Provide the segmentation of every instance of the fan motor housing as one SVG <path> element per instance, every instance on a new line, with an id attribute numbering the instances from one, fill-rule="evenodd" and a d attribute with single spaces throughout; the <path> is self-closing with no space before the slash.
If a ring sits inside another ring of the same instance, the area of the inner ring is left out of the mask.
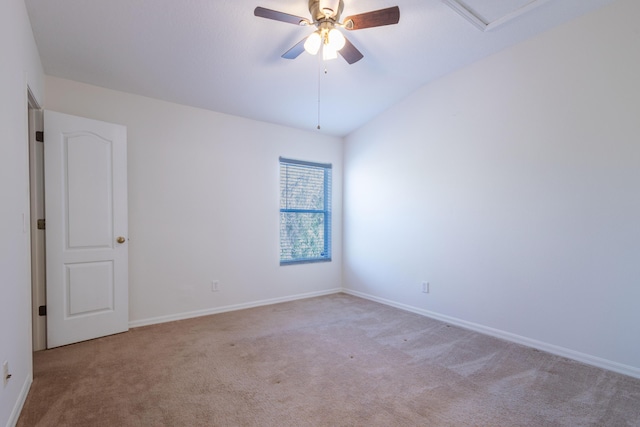
<path id="1" fill-rule="evenodd" d="M 328 19 L 334 22 L 338 22 L 341 14 L 344 8 L 344 4 L 343 0 L 339 0 L 339 3 L 337 9 L 333 15 L 326 17 L 324 13 L 320 8 L 320 0 L 309 0 L 309 11 L 315 22 L 322 21 Z"/>

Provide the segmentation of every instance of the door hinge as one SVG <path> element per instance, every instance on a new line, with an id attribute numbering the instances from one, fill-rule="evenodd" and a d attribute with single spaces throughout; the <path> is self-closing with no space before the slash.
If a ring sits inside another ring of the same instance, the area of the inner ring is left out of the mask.
<path id="1" fill-rule="evenodd" d="M 38 312 L 39 316 L 46 316 L 47 314 L 46 304 L 38 307 Z"/>
<path id="2" fill-rule="evenodd" d="M 36 141 L 39 142 L 44 142 L 44 135 L 43 131 L 36 131 L 35 136 Z"/>
<path id="3" fill-rule="evenodd" d="M 46 220 L 44 219 L 38 219 L 37 222 L 37 229 L 41 230 L 45 230 L 46 228 Z"/>

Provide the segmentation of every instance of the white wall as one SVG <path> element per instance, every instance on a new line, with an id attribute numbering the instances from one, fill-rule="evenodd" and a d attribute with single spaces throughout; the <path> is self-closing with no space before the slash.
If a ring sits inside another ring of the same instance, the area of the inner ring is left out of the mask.
<path id="1" fill-rule="evenodd" d="M 640 1 L 620 0 L 605 8 L 479 62 L 428 85 L 348 137 L 345 145 L 344 286 L 355 292 L 481 330 L 640 377 L 640 83 L 640 34 L 636 20 L 640 15 Z M 431 293 L 421 293 L 421 280 L 430 281 Z"/>
<path id="2" fill-rule="evenodd" d="M 341 271 L 342 147 L 341 140 L 316 133 L 297 130 L 96 87 L 46 76 L 45 108 L 62 112 L 126 125 L 128 129 L 130 322 L 137 325 L 293 297 L 297 295 L 329 292 L 341 288 Z M 279 267 L 279 156 L 333 164 L 333 262 Z M 211 280 L 220 280 L 220 292 L 211 292 Z"/>
<path id="3" fill-rule="evenodd" d="M 42 100 L 43 73 L 23 0 L 3 0 L 0 4 L 0 51 L 2 55 L 0 62 L 0 284 L 0 363 L 8 361 L 12 376 L 6 387 L 0 386 L 0 425 L 12 425 L 16 420 L 32 380 L 31 337 L 31 308 L 29 232 L 23 225 L 23 214 L 29 220 L 27 89 L 28 84 L 37 100 Z"/>

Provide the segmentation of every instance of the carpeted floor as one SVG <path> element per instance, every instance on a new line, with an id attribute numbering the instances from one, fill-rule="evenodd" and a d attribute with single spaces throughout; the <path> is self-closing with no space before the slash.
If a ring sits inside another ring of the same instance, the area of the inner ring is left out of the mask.
<path id="1" fill-rule="evenodd" d="M 338 294 L 139 328 L 124 333 L 34 354 L 34 381 L 17 426 L 442 426 L 640 426 L 640 380 L 631 378 L 452 326 L 428 318 L 344 294 Z"/>

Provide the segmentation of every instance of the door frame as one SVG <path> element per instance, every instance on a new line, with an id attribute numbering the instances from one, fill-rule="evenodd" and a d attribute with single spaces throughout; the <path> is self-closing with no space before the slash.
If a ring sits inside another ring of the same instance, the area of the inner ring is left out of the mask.
<path id="1" fill-rule="evenodd" d="M 27 87 L 28 123 L 29 177 L 29 195 L 30 209 L 29 216 L 30 238 L 31 297 L 32 339 L 32 351 L 46 350 L 46 316 L 39 315 L 39 306 L 46 306 L 46 285 L 45 232 L 37 228 L 38 219 L 45 219 L 44 194 L 44 176 L 43 143 L 36 141 L 36 132 L 43 131 L 43 111 L 32 92 Z"/>

